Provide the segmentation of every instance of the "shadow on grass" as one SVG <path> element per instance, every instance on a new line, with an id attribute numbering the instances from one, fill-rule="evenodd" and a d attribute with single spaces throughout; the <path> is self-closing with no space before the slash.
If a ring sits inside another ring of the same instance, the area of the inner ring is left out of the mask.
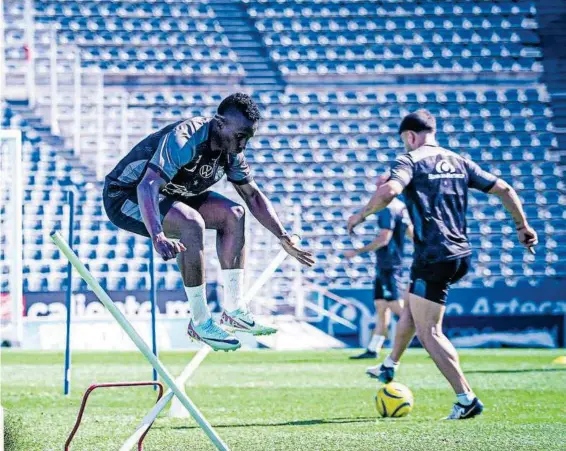
<path id="1" fill-rule="evenodd" d="M 483 370 L 466 370 L 465 372 L 466 374 L 477 373 L 489 374 L 508 373 L 519 373 L 542 372 L 566 372 L 566 368 L 534 368 L 532 369 L 515 369 L 517 370 L 509 369 Z"/>
<path id="2" fill-rule="evenodd" d="M 335 424 L 361 423 L 370 422 L 375 422 L 377 417 L 360 417 L 358 418 L 341 418 L 319 419 L 292 421 L 272 423 L 250 423 L 228 424 L 222 424 L 212 425 L 216 428 L 227 428 L 250 427 L 270 427 L 293 426 L 308 426 L 312 425 Z M 180 426 L 154 425 L 151 429 L 160 429 L 164 428 L 173 429 L 196 429 L 200 427 L 195 425 Z"/>

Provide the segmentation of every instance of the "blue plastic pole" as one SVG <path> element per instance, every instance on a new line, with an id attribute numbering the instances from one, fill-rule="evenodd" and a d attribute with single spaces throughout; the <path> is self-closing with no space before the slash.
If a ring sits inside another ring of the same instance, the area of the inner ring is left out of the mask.
<path id="1" fill-rule="evenodd" d="M 72 281 L 72 265 L 69 260 L 67 267 L 66 313 L 66 330 L 65 353 L 64 393 L 64 395 L 68 395 L 70 392 L 71 368 L 71 349 L 70 345 L 71 325 Z M 67 200 L 69 207 L 69 222 L 68 239 L 69 245 L 72 249 L 74 238 L 74 216 L 75 212 L 74 191 L 69 189 L 67 192 Z"/>
<path id="2" fill-rule="evenodd" d="M 157 295 L 155 279 L 154 254 L 153 244 L 150 238 L 149 243 L 150 252 L 149 257 L 150 288 L 151 317 L 152 346 L 152 350 L 154 355 L 158 357 L 156 337 L 156 309 Z M 158 380 L 157 370 L 153 367 L 153 380 L 156 381 Z M 154 390 L 156 390 L 158 386 L 154 386 Z"/>

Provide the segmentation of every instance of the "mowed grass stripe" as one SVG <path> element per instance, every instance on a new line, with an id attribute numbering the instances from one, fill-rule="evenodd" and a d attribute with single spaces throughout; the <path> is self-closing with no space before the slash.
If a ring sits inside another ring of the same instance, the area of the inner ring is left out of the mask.
<path id="1" fill-rule="evenodd" d="M 363 374 L 368 361 L 348 361 L 351 350 L 322 352 L 280 352 L 266 351 L 213 354 L 208 357 L 187 389 L 195 402 L 234 450 L 427 450 L 439 447 L 469 449 L 566 449 L 566 367 L 550 364 L 554 358 L 566 352 L 541 350 L 465 350 L 461 352 L 463 365 L 474 388 L 486 405 L 486 414 L 476 420 L 457 422 L 438 421 L 449 412 L 454 396 L 433 363 L 422 350 L 411 350 L 403 361 L 398 380 L 410 387 L 415 396 L 415 409 L 408 417 L 400 419 L 377 419 L 373 398 L 377 385 Z M 2 404 L 6 410 L 8 449 L 27 450 L 60 450 L 75 418 L 82 393 L 91 382 L 151 379 L 151 369 L 142 356 L 132 353 L 75 352 L 73 356 L 72 396 L 66 398 L 61 395 L 63 362 L 62 353 L 8 350 L 2 353 Z M 114 450 L 133 430 L 138 422 L 153 404 L 156 394 L 149 388 L 121 389 L 95 393 L 87 408 L 85 423 L 78 432 L 74 450 Z M 146 450 L 188 450 L 213 449 L 193 420 L 180 420 L 161 417 L 146 439 Z M 163 353 L 160 357 L 172 373 L 179 373 L 193 353 Z"/>

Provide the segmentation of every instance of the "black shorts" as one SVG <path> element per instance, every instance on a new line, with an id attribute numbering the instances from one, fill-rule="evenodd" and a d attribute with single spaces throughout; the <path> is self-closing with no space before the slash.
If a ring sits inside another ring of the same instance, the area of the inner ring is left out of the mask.
<path id="1" fill-rule="evenodd" d="M 445 305 L 449 286 L 463 278 L 469 270 L 471 265 L 471 256 L 467 256 L 451 260 L 444 261 L 418 266 L 413 265 L 411 269 L 411 279 L 409 292 L 418 296 L 439 304 Z"/>
<path id="2" fill-rule="evenodd" d="M 103 192 L 103 204 L 107 215 L 111 222 L 119 228 L 144 236 L 149 237 L 150 236 L 141 217 L 141 212 L 139 208 L 136 189 L 126 189 L 116 186 L 111 186 L 105 184 Z M 179 196 L 175 195 L 159 194 L 159 207 L 161 223 L 169 210 L 175 201 L 180 201 L 192 208 L 197 210 L 205 203 L 209 196 L 210 192 L 206 192 L 192 196 Z"/>
<path id="3" fill-rule="evenodd" d="M 374 288 L 374 300 L 396 301 L 402 298 L 402 268 L 384 269 L 376 268 L 376 278 Z"/>

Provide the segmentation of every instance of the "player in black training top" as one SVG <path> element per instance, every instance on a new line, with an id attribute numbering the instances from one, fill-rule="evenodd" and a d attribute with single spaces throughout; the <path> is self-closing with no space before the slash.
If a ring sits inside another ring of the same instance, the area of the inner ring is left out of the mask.
<path id="1" fill-rule="evenodd" d="M 393 379 L 401 357 L 416 333 L 423 346 L 456 392 L 457 400 L 451 413 L 446 419 L 466 419 L 480 414 L 484 406 L 474 394 L 461 369 L 457 352 L 442 331 L 442 324 L 448 287 L 462 278 L 470 268 L 471 249 L 466 230 L 466 213 L 470 188 L 500 197 L 504 206 L 514 219 L 520 243 L 532 250 L 538 241 L 536 232 L 529 226 L 519 198 L 515 190 L 504 181 L 483 170 L 475 163 L 449 150 L 439 147 L 435 138 L 436 120 L 426 109 L 408 115 L 402 120 L 399 131 L 408 153 L 398 157 L 392 168 L 389 181 L 379 188 L 362 211 L 350 217 L 347 228 L 350 232 L 368 216 L 383 209 L 403 191 L 414 228 L 414 243 L 415 251 L 407 303 L 397 327 L 393 350 L 380 366 L 368 370 L 368 374 L 386 383 Z"/>
<path id="2" fill-rule="evenodd" d="M 400 317 L 403 307 L 403 260 L 406 235 L 412 238 L 412 227 L 406 206 L 402 201 L 396 198 L 385 208 L 377 214 L 377 224 L 379 228 L 379 234 L 371 243 L 358 249 L 344 251 L 345 258 L 352 258 L 357 255 L 372 251 L 376 251 L 376 270 L 374 290 L 374 299 L 376 311 L 376 322 L 372 337 L 366 349 L 362 354 L 350 357 L 352 359 L 362 359 L 378 357 L 384 342 L 387 336 L 391 318 L 391 312 Z M 380 176 L 377 187 L 389 180 L 389 175 Z"/>
<path id="3" fill-rule="evenodd" d="M 254 101 L 247 94 L 237 93 L 223 99 L 213 118 L 198 117 L 179 121 L 148 136 L 134 147 L 106 177 L 103 196 L 104 207 L 110 220 L 120 228 L 151 238 L 157 252 L 165 259 L 177 258 L 189 303 L 191 318 L 187 331 L 190 337 L 208 344 L 214 349 L 232 350 L 240 347 L 239 340 L 219 326 L 211 317 L 206 301 L 203 246 L 204 228 L 217 230 L 216 248 L 222 271 L 224 286 L 223 314 L 220 322 L 230 330 L 262 335 L 274 333 L 276 329 L 257 323 L 248 309 L 244 294 L 244 207 L 209 189 L 225 175 L 260 223 L 277 237 L 285 250 L 303 264 L 311 266 L 314 262 L 311 254 L 299 248 L 281 224 L 272 205 L 254 181 L 244 155 L 246 145 L 256 132 L 260 118 L 260 112 Z"/>

